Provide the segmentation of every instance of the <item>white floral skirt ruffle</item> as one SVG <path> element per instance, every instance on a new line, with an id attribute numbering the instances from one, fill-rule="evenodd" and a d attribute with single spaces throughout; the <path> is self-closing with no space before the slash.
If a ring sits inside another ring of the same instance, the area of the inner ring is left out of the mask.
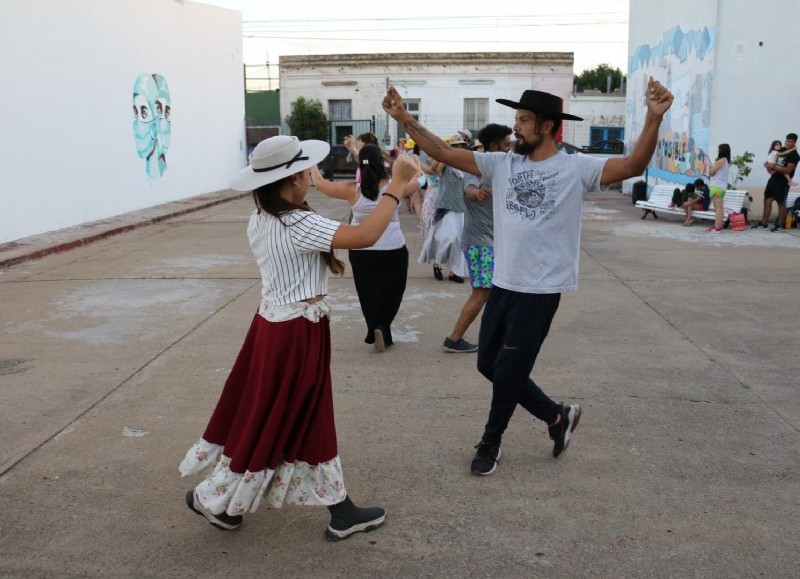
<path id="1" fill-rule="evenodd" d="M 199 439 L 187 453 L 179 468 L 182 477 L 197 474 L 216 461 L 216 465 L 211 475 L 195 487 L 197 498 L 205 508 L 215 514 L 226 513 L 233 516 L 256 511 L 264 497 L 269 506 L 279 508 L 284 504 L 329 506 L 343 501 L 346 495 L 339 455 L 328 461 L 314 465 L 299 460 L 292 463 L 281 461 L 274 470 L 268 469 L 258 472 L 236 473 L 230 470 L 231 459 L 223 454 L 224 447 Z"/>

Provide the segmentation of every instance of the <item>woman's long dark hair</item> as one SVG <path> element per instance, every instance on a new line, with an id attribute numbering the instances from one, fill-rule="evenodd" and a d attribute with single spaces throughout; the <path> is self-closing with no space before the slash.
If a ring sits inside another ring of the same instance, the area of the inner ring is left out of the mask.
<path id="1" fill-rule="evenodd" d="M 724 157 L 730 164 L 731 158 L 731 152 L 730 145 L 724 143 L 719 145 L 718 150 L 718 155 L 717 160 L 718 160 Z"/>
<path id="2" fill-rule="evenodd" d="M 359 162 L 361 182 L 360 185 L 361 193 L 367 198 L 373 201 L 377 199 L 380 187 L 380 183 L 388 178 L 388 174 L 385 167 L 382 153 L 378 145 L 368 144 L 361 148 L 359 155 Z"/>
<path id="3" fill-rule="evenodd" d="M 284 179 L 265 185 L 253 190 L 253 197 L 256 207 L 259 212 L 263 211 L 277 218 L 285 227 L 286 223 L 282 219 L 283 215 L 295 210 L 314 212 L 305 200 L 302 205 L 294 204 L 281 197 L 280 192 L 284 183 L 289 180 L 289 176 Z M 337 259 L 334 252 L 322 252 L 323 258 L 332 273 L 336 275 L 342 275 L 345 270 L 345 265 L 343 261 Z"/>

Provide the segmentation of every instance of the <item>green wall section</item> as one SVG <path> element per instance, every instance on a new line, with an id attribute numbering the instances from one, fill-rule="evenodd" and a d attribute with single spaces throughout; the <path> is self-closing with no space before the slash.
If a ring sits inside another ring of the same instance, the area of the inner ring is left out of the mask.
<path id="1" fill-rule="evenodd" d="M 245 113 L 247 126 L 273 126 L 281 124 L 281 119 L 279 105 L 279 90 L 272 91 L 250 92 L 245 93 Z"/>

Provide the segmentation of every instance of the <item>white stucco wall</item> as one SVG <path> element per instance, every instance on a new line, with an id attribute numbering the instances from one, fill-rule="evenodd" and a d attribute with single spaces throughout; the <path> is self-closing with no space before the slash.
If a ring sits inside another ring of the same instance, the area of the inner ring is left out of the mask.
<path id="1" fill-rule="evenodd" d="M 800 133 L 800 81 L 798 77 L 794 45 L 800 26 L 800 3 L 777 0 L 763 0 L 756 5 L 732 0 L 718 0 L 717 23 L 717 54 L 712 101 L 712 126 L 711 139 L 714 146 L 726 142 L 730 144 L 733 156 L 748 150 L 756 154 L 751 175 L 743 183 L 761 190 L 766 183 L 768 175 L 762 165 L 772 140 L 783 140 L 788 132 Z"/>
<path id="2" fill-rule="evenodd" d="M 29 0 L 5 3 L 0 20 L 0 46 L 4 80 L 0 98 L 0 113 L 4 137 L 0 142 L 0 243 L 104 218 L 179 199 L 226 188 L 232 174 L 247 163 L 244 148 L 244 111 L 240 13 L 196 3 L 171 0 L 69 0 Z M 166 156 L 167 168 L 161 177 L 148 177 L 144 160 L 137 156 L 133 130 L 132 97 L 134 82 L 141 73 L 160 74 L 166 79 L 171 97 L 171 141 Z"/>
<path id="3" fill-rule="evenodd" d="M 495 98 L 519 99 L 525 89 L 543 90 L 561 96 L 565 102 L 565 110 L 569 110 L 573 78 L 571 53 L 535 53 L 523 63 L 513 52 L 503 63 L 503 53 L 473 54 L 444 53 L 438 54 L 349 55 L 281 57 L 280 74 L 280 107 L 285 118 L 291 111 L 291 103 L 301 96 L 320 100 L 326 109 L 330 99 L 350 99 L 352 103 L 352 118 L 359 119 L 377 118 L 377 135 L 383 138 L 383 128 L 386 117 L 381 107 L 387 80 L 396 87 L 404 99 L 420 99 L 420 122 L 442 137 L 451 135 L 464 126 L 464 98 L 489 98 L 488 121 L 512 126 L 514 117 L 514 110 L 496 103 Z M 389 120 L 390 139 L 393 143 L 397 133 L 395 122 Z M 331 86 L 331 81 L 348 84 L 344 86 Z"/>
<path id="4" fill-rule="evenodd" d="M 636 0 L 630 7 L 629 50 L 632 61 L 629 65 L 628 95 L 626 105 L 626 141 L 631 144 L 640 133 L 646 76 L 634 71 L 633 58 L 641 46 L 654 47 L 665 40 L 670 30 L 677 26 L 684 32 L 710 30 L 712 38 L 712 52 L 703 59 L 692 58 L 693 53 L 690 48 L 688 65 L 671 56 L 651 60 L 648 71 L 657 79 L 667 84 L 677 98 L 661 127 L 662 136 L 670 130 L 695 140 L 712 160 L 716 157 L 718 144 L 729 143 L 734 157 L 748 150 L 755 154 L 751 175 L 738 185 L 753 192 L 762 190 L 768 176 L 761 165 L 772 139 L 783 139 L 788 132 L 800 132 L 800 121 L 796 96 L 800 83 L 792 71 L 791 40 L 800 28 L 800 13 L 795 2 L 764 0 L 756 4 L 739 0 L 676 0 L 666 3 L 656 0 Z M 686 173 L 685 166 L 671 175 L 660 175 L 655 178 L 681 183 L 698 177 Z M 653 170 L 649 179 L 653 185 Z"/>

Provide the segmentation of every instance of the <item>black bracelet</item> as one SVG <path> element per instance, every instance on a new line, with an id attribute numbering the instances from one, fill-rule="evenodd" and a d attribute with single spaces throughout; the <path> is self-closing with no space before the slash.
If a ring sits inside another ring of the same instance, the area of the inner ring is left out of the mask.
<path id="1" fill-rule="evenodd" d="M 383 194 L 382 192 L 382 196 L 386 196 L 390 197 L 396 201 L 399 207 L 400 202 L 400 199 L 393 194 L 392 194 L 388 192 L 384 192 Z"/>

